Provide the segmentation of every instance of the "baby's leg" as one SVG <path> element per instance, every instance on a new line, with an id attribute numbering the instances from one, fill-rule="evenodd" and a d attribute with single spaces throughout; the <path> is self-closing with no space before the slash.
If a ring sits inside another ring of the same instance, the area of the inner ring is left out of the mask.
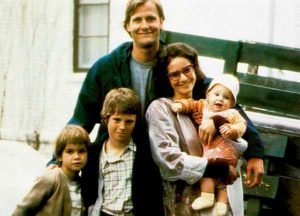
<path id="1" fill-rule="evenodd" d="M 216 203 L 217 215 L 220 216 L 225 216 L 227 212 L 228 200 L 228 196 L 227 192 L 226 185 L 225 185 L 221 183 L 217 186 L 216 197 Z"/>
<path id="2" fill-rule="evenodd" d="M 195 210 L 199 210 L 211 207 L 214 205 L 214 201 L 215 197 L 214 193 L 215 187 L 215 183 L 214 179 L 210 178 L 203 178 L 200 180 L 201 196 L 197 198 L 196 198 L 192 204 L 192 208 Z"/>

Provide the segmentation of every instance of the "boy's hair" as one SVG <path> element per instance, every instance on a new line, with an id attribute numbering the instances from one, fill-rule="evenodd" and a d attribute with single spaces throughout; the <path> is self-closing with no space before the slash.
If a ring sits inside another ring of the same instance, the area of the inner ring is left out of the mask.
<path id="1" fill-rule="evenodd" d="M 113 89 L 107 93 L 103 105 L 100 115 L 102 125 L 106 127 L 107 121 L 111 115 L 116 114 L 134 114 L 139 118 L 141 114 L 141 104 L 139 98 L 136 93 L 132 90 L 128 88 L 122 88 L 124 87 L 120 88 Z"/>
<path id="2" fill-rule="evenodd" d="M 163 8 L 160 1 L 158 0 L 128 0 L 126 7 L 125 14 L 125 18 L 123 22 L 123 27 L 127 32 L 127 25 L 130 21 L 131 17 L 137 8 L 142 5 L 149 1 L 154 3 L 156 6 L 159 16 L 161 20 L 165 20 L 165 18 Z"/>
<path id="3" fill-rule="evenodd" d="M 90 144 L 90 139 L 88 134 L 85 129 L 84 130 L 81 126 L 75 125 L 66 125 L 62 130 L 54 142 L 55 154 L 55 155 L 57 159 L 61 157 L 63 152 L 67 145 L 68 144 L 83 144 L 86 146 L 87 150 Z"/>

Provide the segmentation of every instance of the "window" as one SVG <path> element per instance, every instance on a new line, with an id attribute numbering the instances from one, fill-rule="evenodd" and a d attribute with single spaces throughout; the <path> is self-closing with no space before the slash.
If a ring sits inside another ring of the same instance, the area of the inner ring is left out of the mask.
<path id="1" fill-rule="evenodd" d="M 108 45 L 109 9 L 109 0 L 75 0 L 74 41 L 74 52 L 73 56 L 74 64 L 74 72 L 82 72 L 87 71 L 98 58 L 104 55 L 108 52 Z"/>

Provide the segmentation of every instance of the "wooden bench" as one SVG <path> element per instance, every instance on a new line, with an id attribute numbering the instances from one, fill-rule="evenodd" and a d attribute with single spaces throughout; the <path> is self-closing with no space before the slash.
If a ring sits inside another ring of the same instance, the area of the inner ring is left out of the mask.
<path id="1" fill-rule="evenodd" d="M 262 139 L 265 145 L 265 158 L 264 162 L 265 174 L 260 185 L 252 189 L 248 189 L 246 185 L 244 185 L 245 203 L 245 215 L 250 216 L 259 216 L 262 206 L 262 205 L 265 200 L 269 202 L 276 199 L 279 186 L 279 176 L 273 176 L 268 173 L 269 168 L 270 160 L 281 160 L 284 158 L 286 151 L 288 136 L 271 133 L 261 133 Z M 243 182 L 245 181 L 246 171 L 246 166 L 243 166 L 242 173 Z M 243 164 L 246 165 L 246 163 Z"/>
<path id="2" fill-rule="evenodd" d="M 249 216 L 260 215 L 277 215 L 276 209 L 278 202 L 278 193 L 282 176 L 274 174 L 270 171 L 270 164 L 281 163 L 286 159 L 289 138 L 292 136 L 300 137 L 300 83 L 267 76 L 262 76 L 259 71 L 261 67 L 272 69 L 273 76 L 280 74 L 282 70 L 300 72 L 300 49 L 293 48 L 261 43 L 225 40 L 194 35 L 168 31 L 163 31 L 161 37 L 167 44 L 175 42 L 183 42 L 189 44 L 197 50 L 200 56 L 209 57 L 219 59 L 224 61 L 223 73 L 231 73 L 238 77 L 240 81 L 240 92 L 238 97 L 238 101 L 243 107 L 247 114 L 257 127 L 265 144 L 265 160 L 264 158 L 265 172 L 261 185 L 253 189 L 249 189 L 244 185 L 245 215 Z M 246 64 L 248 68 L 247 71 L 238 71 L 239 64 Z M 245 165 L 244 167 L 242 177 L 245 178 Z"/>

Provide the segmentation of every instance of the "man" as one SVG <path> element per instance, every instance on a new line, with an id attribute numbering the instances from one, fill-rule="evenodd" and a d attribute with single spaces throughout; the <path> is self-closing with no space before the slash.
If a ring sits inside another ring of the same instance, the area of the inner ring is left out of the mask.
<path id="1" fill-rule="evenodd" d="M 97 61 L 88 72 L 81 89 L 78 98 L 74 113 L 69 123 L 81 125 L 90 133 L 95 125 L 100 122 L 99 114 L 102 107 L 105 96 L 112 88 L 121 87 L 126 87 L 131 88 L 137 93 L 141 100 L 143 112 L 151 100 L 157 96 L 153 90 L 152 82 L 153 78 L 152 67 L 155 62 L 157 54 L 163 44 L 160 40 L 160 33 L 163 27 L 165 17 L 161 3 L 157 0 L 129 0 L 127 4 L 123 26 L 132 38 L 132 42 L 127 42 L 122 44 L 110 53 Z M 253 124 L 249 120 L 251 135 L 245 138 L 249 143 L 247 173 L 247 186 L 252 187 L 257 186 L 260 182 L 264 171 L 263 164 L 263 146 Z M 200 131 L 200 135 L 202 142 L 207 143 L 212 138 L 215 131 L 214 123 L 201 126 Z M 248 137 L 251 137 L 254 143 L 249 142 Z M 95 141 L 98 142 L 99 135 Z"/>

